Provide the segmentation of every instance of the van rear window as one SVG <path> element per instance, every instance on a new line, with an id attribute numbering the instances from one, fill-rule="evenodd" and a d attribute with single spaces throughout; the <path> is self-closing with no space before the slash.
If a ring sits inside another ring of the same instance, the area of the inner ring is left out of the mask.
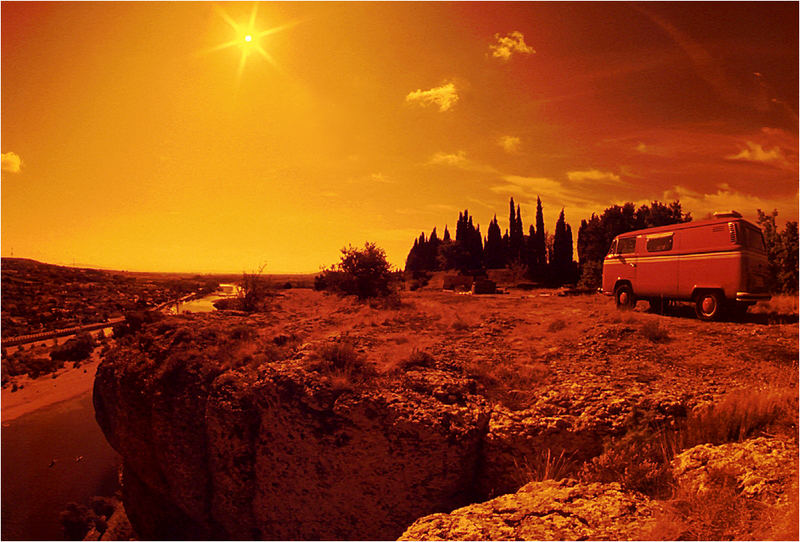
<path id="1" fill-rule="evenodd" d="M 746 225 L 742 225 L 741 230 L 743 234 L 742 244 L 748 248 L 763 252 L 765 251 L 762 234 L 761 231 L 757 230 Z"/>
<path id="2" fill-rule="evenodd" d="M 646 244 L 646 250 L 649 252 L 671 251 L 673 247 L 673 233 L 669 234 L 663 234 L 651 237 L 648 237 Z"/>
<path id="3" fill-rule="evenodd" d="M 635 249 L 636 237 L 631 237 L 629 238 L 623 238 L 619 239 L 617 247 L 617 254 L 635 253 Z"/>

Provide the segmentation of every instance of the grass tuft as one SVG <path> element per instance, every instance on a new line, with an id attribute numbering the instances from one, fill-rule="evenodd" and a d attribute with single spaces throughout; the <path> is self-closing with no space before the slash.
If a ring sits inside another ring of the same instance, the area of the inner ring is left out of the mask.
<path id="1" fill-rule="evenodd" d="M 660 322 L 657 320 L 655 321 L 650 321 L 643 323 L 640 329 L 641 335 L 650 341 L 656 343 L 663 343 L 668 342 L 671 338 L 667 329 L 661 326 Z"/>

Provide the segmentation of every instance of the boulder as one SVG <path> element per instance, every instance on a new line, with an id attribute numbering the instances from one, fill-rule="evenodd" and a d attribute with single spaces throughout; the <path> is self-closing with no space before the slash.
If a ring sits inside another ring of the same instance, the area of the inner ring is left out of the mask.
<path id="1" fill-rule="evenodd" d="M 718 490 L 722 484 L 734 482 L 738 493 L 748 498 L 752 498 L 767 504 L 776 504 L 784 502 L 789 498 L 798 473 L 797 445 L 793 446 L 784 441 L 773 438 L 760 437 L 741 442 L 716 445 L 705 444 L 696 446 L 676 455 L 672 462 L 673 475 L 678 485 L 689 492 L 701 495 Z"/>
<path id="2" fill-rule="evenodd" d="M 637 539 L 648 526 L 660 506 L 641 494 L 624 492 L 618 484 L 583 483 L 570 479 L 550 480 L 528 483 L 516 492 L 498 497 L 488 501 L 464 507 L 449 513 L 432 514 L 417 520 L 401 535 L 400 540 L 618 540 Z"/>

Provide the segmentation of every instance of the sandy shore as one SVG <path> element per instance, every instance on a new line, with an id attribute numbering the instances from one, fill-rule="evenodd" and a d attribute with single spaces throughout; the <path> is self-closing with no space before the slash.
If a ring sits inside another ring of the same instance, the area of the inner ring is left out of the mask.
<path id="1" fill-rule="evenodd" d="M 28 376 L 17 378 L 16 383 L 24 386 L 13 393 L 10 386 L 3 387 L 0 397 L 1 415 L 3 425 L 19 417 L 37 410 L 75 397 L 91 391 L 97 367 L 99 363 L 99 356 L 94 352 L 90 361 L 82 364 L 78 369 L 69 368 L 61 369 L 55 373 L 41 376 L 33 381 Z"/>

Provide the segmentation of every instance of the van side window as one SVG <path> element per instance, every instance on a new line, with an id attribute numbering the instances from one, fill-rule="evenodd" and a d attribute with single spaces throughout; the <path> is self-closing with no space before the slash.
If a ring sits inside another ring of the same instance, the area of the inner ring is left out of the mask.
<path id="1" fill-rule="evenodd" d="M 630 237 L 628 238 L 623 238 L 619 239 L 617 247 L 617 253 L 620 254 L 634 253 L 635 251 L 636 237 Z"/>
<path id="2" fill-rule="evenodd" d="M 647 239 L 646 248 L 648 252 L 672 251 L 674 234 L 669 234 L 667 235 L 659 235 Z"/>
<path id="3" fill-rule="evenodd" d="M 608 254 L 616 254 L 616 253 L 617 239 L 613 240 Z"/>

